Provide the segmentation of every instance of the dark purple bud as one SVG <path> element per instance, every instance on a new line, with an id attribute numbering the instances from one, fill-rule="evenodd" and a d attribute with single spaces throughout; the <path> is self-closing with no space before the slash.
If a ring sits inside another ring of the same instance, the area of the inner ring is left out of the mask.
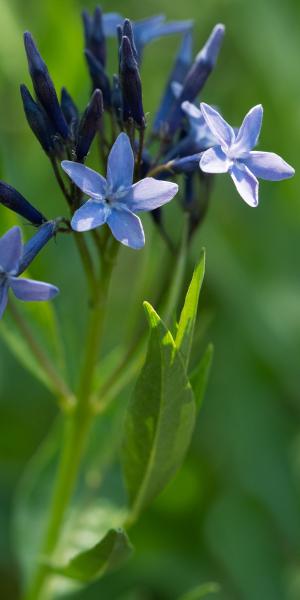
<path id="1" fill-rule="evenodd" d="M 11 210 L 18 214 L 26 219 L 34 225 L 38 226 L 45 222 L 47 219 L 24 198 L 20 193 L 7 183 L 0 181 L 0 203 Z"/>
<path id="2" fill-rule="evenodd" d="M 192 102 L 201 91 L 208 77 L 215 66 L 225 31 L 224 25 L 218 23 L 214 28 L 211 34 L 203 48 L 198 54 L 193 64 L 189 70 L 183 82 L 182 90 L 177 99 L 176 103 L 168 121 L 168 125 L 169 135 L 172 136 L 176 131 L 180 124 L 182 116 L 181 104 L 187 100 Z"/>
<path id="3" fill-rule="evenodd" d="M 92 27 L 89 44 L 88 43 L 87 48 L 91 51 L 95 58 L 99 61 L 103 68 L 105 68 L 106 62 L 106 41 L 103 30 L 102 16 L 102 12 L 99 6 L 97 6 L 94 12 Z"/>
<path id="4" fill-rule="evenodd" d="M 87 10 L 83 10 L 82 13 L 82 18 L 84 31 L 85 47 L 89 47 L 91 35 L 92 35 L 93 21 L 93 20 L 90 14 L 89 14 Z"/>
<path id="5" fill-rule="evenodd" d="M 138 59 L 138 55 L 137 50 L 135 44 L 134 35 L 131 21 L 129 19 L 125 19 L 123 25 L 122 36 L 127 36 L 130 42 L 134 57 L 137 63 L 139 62 Z"/>
<path id="6" fill-rule="evenodd" d="M 63 86 L 61 93 L 61 108 L 64 115 L 66 121 L 70 129 L 73 130 L 75 129 L 79 119 L 79 112 L 77 107 L 75 103 L 67 90 Z"/>
<path id="7" fill-rule="evenodd" d="M 49 241 L 56 233 L 58 228 L 58 222 L 54 220 L 44 223 L 32 237 L 23 247 L 23 254 L 20 262 L 19 269 L 17 275 L 21 274 L 27 269 L 30 264 L 40 251 Z"/>
<path id="8" fill-rule="evenodd" d="M 53 127 L 46 114 L 43 108 L 34 101 L 26 85 L 22 84 L 20 88 L 24 111 L 27 119 L 28 124 L 44 150 L 48 155 L 54 153 L 54 147 L 53 138 L 55 134 Z"/>
<path id="9" fill-rule="evenodd" d="M 104 105 L 107 110 L 111 107 L 111 94 L 110 83 L 109 79 L 104 70 L 102 65 L 94 56 L 89 50 L 85 50 L 85 54 L 88 66 L 89 71 L 93 86 L 93 90 L 98 89 L 102 91 Z"/>
<path id="10" fill-rule="evenodd" d="M 44 108 L 56 131 L 58 133 L 65 139 L 68 137 L 68 127 L 58 101 L 54 85 L 48 71 L 47 67 L 40 54 L 30 33 L 25 31 L 24 37 L 24 41 L 27 57 L 30 75 L 32 80 L 36 96 L 40 103 Z"/>
<path id="11" fill-rule="evenodd" d="M 95 90 L 85 111 L 81 119 L 79 126 L 75 150 L 77 161 L 82 161 L 88 153 L 91 145 L 96 133 L 100 126 L 104 108 L 103 107 L 103 99 L 101 90 Z"/>
<path id="12" fill-rule="evenodd" d="M 113 83 L 111 97 L 111 103 L 118 122 L 121 126 L 122 120 L 122 98 L 120 85 L 120 81 L 118 75 L 114 74 L 113 77 Z"/>
<path id="13" fill-rule="evenodd" d="M 137 126 L 141 128 L 145 128 L 146 124 L 142 100 L 142 89 L 140 76 L 138 66 L 128 37 L 123 36 L 120 51 L 120 78 L 122 97 L 123 121 L 127 122 L 132 119 Z"/>

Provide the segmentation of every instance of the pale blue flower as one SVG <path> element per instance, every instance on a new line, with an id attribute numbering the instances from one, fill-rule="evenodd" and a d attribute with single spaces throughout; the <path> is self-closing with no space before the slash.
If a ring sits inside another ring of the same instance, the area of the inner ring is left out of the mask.
<path id="1" fill-rule="evenodd" d="M 1 319 L 7 304 L 9 287 L 17 298 L 24 301 L 43 301 L 51 299 L 59 292 L 58 288 L 50 284 L 25 278 L 19 278 L 20 266 L 22 264 L 23 250 L 21 235 L 21 231 L 19 227 L 14 227 L 0 238 L 0 317 Z"/>
<path id="2" fill-rule="evenodd" d="M 246 115 L 241 126 L 237 132 L 231 127 L 215 109 L 205 103 L 201 103 L 200 108 L 206 122 L 212 133 L 218 140 L 217 145 L 205 151 L 200 161 L 200 168 L 206 173 L 229 173 L 242 199 L 250 206 L 256 207 L 259 201 L 258 194 L 259 184 L 257 178 L 276 181 L 292 177 L 296 171 L 276 153 L 255 151 L 251 149 L 257 145 L 262 123 L 263 109 L 261 105 L 254 106 Z"/>
<path id="3" fill-rule="evenodd" d="M 145 240 L 142 224 L 139 218 L 135 213 L 143 211 L 151 211 L 170 201 L 174 197 L 178 190 L 177 184 L 148 177 L 132 185 L 134 168 L 134 157 L 129 139 L 125 133 L 121 133 L 115 142 L 108 157 L 107 178 L 81 164 L 70 161 L 62 161 L 62 167 L 76 185 L 86 194 L 91 197 L 74 213 L 71 223 L 73 229 L 80 232 L 90 230 L 107 223 L 114 237 L 123 244 L 132 248 L 138 249 L 144 246 Z"/>

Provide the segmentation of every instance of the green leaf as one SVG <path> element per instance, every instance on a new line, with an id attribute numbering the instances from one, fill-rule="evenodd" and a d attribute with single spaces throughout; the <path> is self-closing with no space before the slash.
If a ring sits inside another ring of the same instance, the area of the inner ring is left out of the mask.
<path id="1" fill-rule="evenodd" d="M 206 390 L 211 367 L 213 358 L 214 349 L 212 344 L 209 344 L 206 349 L 198 365 L 189 377 L 191 385 L 193 389 L 196 403 L 198 410 L 201 408 L 202 404 L 205 394 Z"/>
<path id="2" fill-rule="evenodd" d="M 146 302 L 144 304 L 150 327 L 150 336 L 146 360 L 136 385 L 135 392 L 127 410 L 123 448 L 123 467 L 131 510 L 129 520 L 135 520 L 141 511 L 159 494 L 181 465 L 189 445 L 194 426 L 196 408 L 192 390 L 186 375 L 182 358 L 176 347 L 173 337 L 151 305 Z"/>
<path id="3" fill-rule="evenodd" d="M 178 600 L 200 600 L 206 597 L 207 595 L 219 592 L 221 588 L 220 588 L 219 584 L 212 582 L 210 583 L 206 583 L 198 586 L 194 588 L 180 597 Z"/>
<path id="4" fill-rule="evenodd" d="M 175 341 L 177 347 L 180 351 L 185 365 L 188 366 L 189 359 L 192 345 L 195 324 L 199 297 L 205 271 L 205 252 L 203 249 L 200 260 L 194 271 L 192 279 L 186 295 L 184 305 L 181 313 Z"/>
<path id="5" fill-rule="evenodd" d="M 99 578 L 105 574 L 118 568 L 124 561 L 128 559 L 132 552 L 133 548 L 125 531 L 121 529 L 110 529 L 101 541 L 89 549 L 79 553 L 72 558 L 65 567 L 50 565 L 50 570 L 54 573 L 86 583 L 92 580 Z"/>

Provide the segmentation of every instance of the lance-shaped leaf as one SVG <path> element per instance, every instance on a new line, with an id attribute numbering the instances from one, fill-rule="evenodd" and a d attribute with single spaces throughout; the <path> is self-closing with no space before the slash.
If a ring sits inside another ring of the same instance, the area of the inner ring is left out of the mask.
<path id="1" fill-rule="evenodd" d="M 133 548 L 125 531 L 121 529 L 110 529 L 101 541 L 91 548 L 77 554 L 64 567 L 54 566 L 50 566 L 51 571 L 60 575 L 86 583 L 99 578 L 105 574 L 118 568 L 124 561 L 128 559 L 132 552 Z"/>
<path id="2" fill-rule="evenodd" d="M 150 327 L 150 336 L 146 360 L 136 386 L 134 394 L 126 415 L 123 451 L 123 467 L 131 510 L 129 521 L 134 521 L 142 510 L 159 494 L 181 465 L 189 445 L 195 422 L 195 403 L 191 387 L 187 378 L 182 358 L 176 347 L 173 337 L 150 304 L 144 303 Z"/>
<path id="3" fill-rule="evenodd" d="M 199 297 L 205 271 L 205 251 L 203 250 L 200 260 L 195 269 L 185 300 L 180 318 L 175 342 L 178 349 L 179 349 L 186 367 L 188 366 L 189 359 L 191 350 L 198 305 Z"/>
<path id="4" fill-rule="evenodd" d="M 198 365 L 191 374 L 189 378 L 194 393 L 196 404 L 198 411 L 201 407 L 205 394 L 209 376 L 213 358 L 213 345 L 209 344 L 206 349 Z"/>

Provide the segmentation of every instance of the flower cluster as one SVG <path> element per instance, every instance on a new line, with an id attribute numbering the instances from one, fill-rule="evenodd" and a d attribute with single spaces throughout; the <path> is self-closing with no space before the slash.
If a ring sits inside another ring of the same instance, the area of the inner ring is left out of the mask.
<path id="1" fill-rule="evenodd" d="M 107 225 L 112 235 L 121 243 L 134 249 L 142 248 L 146 240 L 138 212 L 152 211 L 153 218 L 164 238 L 168 239 L 161 207 L 177 194 L 179 180 L 181 205 L 189 217 L 190 236 L 202 221 L 208 204 L 212 177 L 217 173 L 229 173 L 242 199 L 252 207 L 258 204 L 258 178 L 277 180 L 291 177 L 295 171 L 275 153 L 253 151 L 260 133 L 263 112 L 261 104 L 250 110 L 238 131 L 231 127 L 216 109 L 202 102 L 199 107 L 195 104 L 216 64 L 226 28 L 221 24 L 216 24 L 202 49 L 192 58 L 193 22 L 189 20 L 169 22 L 160 14 L 134 23 L 117 13 L 103 14 L 98 6 L 93 14 L 83 11 L 85 57 L 91 84 L 90 101 L 82 112 L 64 87 L 59 98 L 46 65 L 30 33 L 23 35 L 34 96 L 25 84 L 21 84 L 21 95 L 26 118 L 31 129 L 50 161 L 59 185 L 65 197 L 70 214 L 50 221 L 8 184 L 0 182 L 0 203 L 17 213 L 39 229 L 22 250 L 19 228 L 13 228 L 0 239 L 0 298 L 1 316 L 6 305 L 8 288 L 11 287 L 16 296 L 23 300 L 43 300 L 54 296 L 57 290 L 53 286 L 15 279 L 30 263 L 41 249 L 55 234 L 73 231 L 75 236 L 92 229 Z M 140 73 L 140 67 L 146 46 L 155 39 L 173 34 L 181 36 L 179 49 L 157 111 L 149 124 L 147 120 Z M 106 177 L 85 165 L 94 137 L 98 137 L 102 172 L 106 172 Z M 107 68 L 107 37 L 114 37 L 118 48 L 116 71 L 111 78 Z M 103 247 L 103 228 L 95 234 L 98 247 Z"/>

